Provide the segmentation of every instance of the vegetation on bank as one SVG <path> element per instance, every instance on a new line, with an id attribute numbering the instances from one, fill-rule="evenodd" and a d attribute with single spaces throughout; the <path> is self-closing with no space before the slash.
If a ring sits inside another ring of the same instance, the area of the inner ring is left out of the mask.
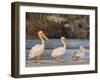
<path id="1" fill-rule="evenodd" d="M 32 38 L 36 38 L 38 37 L 37 32 L 41 30 L 44 31 L 45 34 L 50 38 L 58 38 L 62 36 L 65 36 L 67 38 L 84 39 L 89 39 L 89 16 L 87 15 L 78 15 L 62 14 L 56 14 L 40 13 L 28 13 L 27 11 L 26 16 L 26 35 L 32 37 Z"/>

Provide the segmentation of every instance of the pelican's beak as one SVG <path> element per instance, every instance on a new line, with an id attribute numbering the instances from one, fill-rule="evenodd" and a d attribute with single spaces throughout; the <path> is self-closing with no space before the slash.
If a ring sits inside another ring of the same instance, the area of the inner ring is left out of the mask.
<path id="1" fill-rule="evenodd" d="M 42 36 L 45 40 L 49 40 L 45 34 L 43 33 L 42 32 Z"/>
<path id="2" fill-rule="evenodd" d="M 65 44 L 69 46 L 70 46 L 70 41 L 65 38 L 64 41 Z"/>

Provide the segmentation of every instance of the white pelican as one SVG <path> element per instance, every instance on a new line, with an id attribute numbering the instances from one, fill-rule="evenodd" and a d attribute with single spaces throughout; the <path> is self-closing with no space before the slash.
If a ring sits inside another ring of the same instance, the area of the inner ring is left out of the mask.
<path id="1" fill-rule="evenodd" d="M 64 46 L 63 47 L 59 47 L 53 50 L 51 56 L 56 60 L 58 60 L 55 62 L 59 62 L 59 61 L 63 56 L 66 50 L 66 48 L 69 42 L 65 37 L 61 37 L 61 42 L 62 42 Z"/>
<path id="2" fill-rule="evenodd" d="M 86 49 L 82 46 L 81 45 L 79 51 L 75 52 L 73 56 L 72 55 L 72 59 L 77 61 L 81 59 L 80 58 L 84 57 L 88 51 L 87 49 Z"/>
<path id="3" fill-rule="evenodd" d="M 45 45 L 44 39 L 48 40 L 48 39 L 44 33 L 42 32 L 44 31 L 40 31 L 39 30 L 38 35 L 41 40 L 41 44 L 38 44 L 32 47 L 29 54 L 29 59 L 34 59 L 32 60 L 37 59 L 37 63 L 39 63 L 40 56 L 42 55 L 44 51 Z"/>

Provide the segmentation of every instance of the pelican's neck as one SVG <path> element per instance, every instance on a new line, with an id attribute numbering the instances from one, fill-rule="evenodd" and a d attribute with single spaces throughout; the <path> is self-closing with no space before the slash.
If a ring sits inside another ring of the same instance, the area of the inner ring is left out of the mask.
<path id="1" fill-rule="evenodd" d="M 44 44 L 44 41 L 41 35 L 39 33 L 39 38 L 41 39 L 41 43 Z"/>
<path id="2" fill-rule="evenodd" d="M 66 49 L 66 45 L 62 39 L 61 40 L 62 44 L 63 43 L 65 49 Z"/>

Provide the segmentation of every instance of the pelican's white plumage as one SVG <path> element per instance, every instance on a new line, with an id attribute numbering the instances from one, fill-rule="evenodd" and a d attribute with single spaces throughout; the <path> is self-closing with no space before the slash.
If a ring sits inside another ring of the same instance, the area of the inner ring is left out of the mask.
<path id="1" fill-rule="evenodd" d="M 64 37 L 61 37 L 61 42 L 62 42 L 64 46 L 63 47 L 59 47 L 53 50 L 51 56 L 56 59 L 58 60 L 56 61 L 59 61 L 60 57 L 61 59 L 64 54 L 66 50 L 66 44 L 68 44 L 68 40 Z"/>
<path id="2" fill-rule="evenodd" d="M 41 56 L 43 54 L 45 46 L 44 39 L 48 40 L 48 39 L 43 32 L 44 31 L 40 31 L 39 30 L 38 35 L 41 40 L 41 44 L 37 44 L 31 48 L 29 55 L 29 58 L 32 59 L 37 58 L 39 64 L 40 55 Z"/>
<path id="3" fill-rule="evenodd" d="M 40 44 L 38 44 L 33 47 L 32 48 L 30 51 L 29 57 L 30 59 L 40 55 L 43 53 L 44 49 L 44 45 Z"/>
<path id="4" fill-rule="evenodd" d="M 54 49 L 51 55 L 53 57 L 57 57 L 63 55 L 65 52 L 65 48 L 61 47 Z"/>
<path id="5" fill-rule="evenodd" d="M 86 49 L 82 46 L 80 46 L 80 48 L 77 52 L 76 51 L 72 57 L 73 60 L 81 60 L 79 59 L 85 56 L 85 54 L 89 51 Z"/>

